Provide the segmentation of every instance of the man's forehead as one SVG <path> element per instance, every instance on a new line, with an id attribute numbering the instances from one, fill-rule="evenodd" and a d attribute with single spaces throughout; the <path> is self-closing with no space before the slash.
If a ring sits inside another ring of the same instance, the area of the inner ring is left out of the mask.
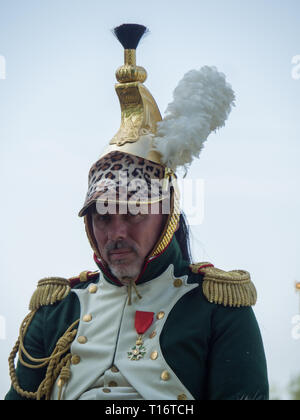
<path id="1" fill-rule="evenodd" d="M 126 202 L 122 203 L 105 203 L 97 201 L 93 211 L 94 214 L 106 215 L 118 215 L 116 214 L 123 215 L 152 214 L 169 214 L 169 207 L 166 202 L 158 201 L 154 203 L 130 203 Z"/>

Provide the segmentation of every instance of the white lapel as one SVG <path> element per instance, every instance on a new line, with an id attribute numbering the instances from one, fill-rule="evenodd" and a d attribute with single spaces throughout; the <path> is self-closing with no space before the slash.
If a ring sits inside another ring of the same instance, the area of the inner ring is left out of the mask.
<path id="1" fill-rule="evenodd" d="M 98 284 L 91 284 L 87 289 L 75 289 L 71 291 L 78 296 L 80 304 L 80 321 L 77 334 L 71 348 L 72 355 L 77 357 L 77 364 L 71 364 L 71 377 L 69 381 L 64 387 L 62 399 L 75 400 L 84 392 L 91 388 L 102 374 L 114 364 L 118 367 L 129 383 L 147 400 L 177 399 L 179 395 L 185 395 L 189 400 L 194 398 L 180 381 L 168 365 L 161 351 L 159 340 L 160 334 L 171 310 L 182 296 L 198 286 L 198 284 L 187 284 L 187 276 L 178 277 L 183 282 L 180 287 L 174 285 L 175 278 L 173 265 L 170 265 L 166 271 L 155 279 L 137 286 L 142 299 L 138 299 L 133 291 L 132 306 L 128 305 L 127 287 L 117 287 L 104 280 L 101 272 Z M 144 358 L 137 361 L 130 360 L 127 354 L 135 344 L 137 337 L 134 324 L 136 310 L 155 313 L 153 324 L 145 335 L 144 344 L 146 351 Z M 51 395 L 53 399 L 57 399 L 58 391 L 56 384 Z M 152 352 L 157 352 L 157 357 L 154 361 L 151 357 Z M 157 313 L 165 313 L 161 319 L 157 319 Z M 148 337 L 153 331 L 157 332 L 153 339 Z"/>
<path id="2" fill-rule="evenodd" d="M 185 395 L 187 399 L 194 399 L 190 393 L 183 385 L 167 363 L 163 356 L 159 341 L 159 337 L 170 312 L 174 306 L 183 295 L 195 288 L 199 284 L 187 284 L 188 275 L 177 278 L 174 275 L 174 268 L 171 264 L 166 271 L 159 277 L 147 283 L 140 285 L 138 289 L 142 296 L 141 300 L 133 302 L 133 306 L 126 306 L 120 329 L 120 338 L 117 347 L 115 360 L 115 364 L 133 387 L 147 400 L 175 400 L 181 395 Z M 144 336 L 144 345 L 146 349 L 146 354 L 141 360 L 130 360 L 126 354 L 135 343 L 137 336 L 134 326 L 134 319 L 136 310 L 154 312 L 154 320 L 153 324 Z M 161 319 L 157 319 L 157 314 L 164 314 Z M 152 339 L 150 337 L 154 330 L 156 334 Z M 178 280 L 182 282 L 182 286 L 178 286 Z M 177 279 L 176 286 L 173 284 Z"/>
<path id="3" fill-rule="evenodd" d="M 78 356 L 80 359 L 79 363 L 71 365 L 71 379 L 64 388 L 63 399 L 76 400 L 86 390 L 92 387 L 95 382 L 113 363 L 114 353 L 123 312 L 127 299 L 127 289 L 124 287 L 117 287 L 103 280 L 101 273 L 98 284 L 91 284 L 87 289 L 75 289 L 71 291 L 78 296 L 80 304 L 80 322 L 77 334 L 70 350 L 72 354 Z M 84 321 L 86 315 L 91 315 L 92 319 L 88 322 Z M 58 395 L 54 389 L 53 396 Z M 85 338 L 87 341 L 83 342 Z"/>

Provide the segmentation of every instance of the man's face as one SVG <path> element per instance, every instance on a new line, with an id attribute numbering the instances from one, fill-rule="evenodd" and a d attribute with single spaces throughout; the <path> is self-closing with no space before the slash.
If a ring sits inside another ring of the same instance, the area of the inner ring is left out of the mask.
<path id="1" fill-rule="evenodd" d="M 159 238 L 165 223 L 166 218 L 163 214 L 139 213 L 134 215 L 129 212 L 126 214 L 108 214 L 102 215 L 95 212 L 92 217 L 94 235 L 96 239 L 99 251 L 115 277 L 123 284 L 128 284 L 132 279 L 136 280 L 140 273 L 146 257 L 150 252 Z"/>

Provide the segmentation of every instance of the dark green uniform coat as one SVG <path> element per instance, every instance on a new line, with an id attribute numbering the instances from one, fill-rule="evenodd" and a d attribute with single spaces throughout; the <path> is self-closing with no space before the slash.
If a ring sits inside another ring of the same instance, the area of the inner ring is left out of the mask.
<path id="1" fill-rule="evenodd" d="M 142 296 L 141 301 L 135 297 L 129 307 L 126 287 L 115 283 L 103 270 L 96 276 L 85 282 L 77 284 L 65 298 L 51 305 L 40 306 L 30 324 L 24 338 L 24 347 L 33 358 L 48 358 L 55 348 L 58 341 L 73 322 L 80 319 L 73 345 L 65 354 L 76 352 L 81 365 L 86 362 L 86 372 L 96 372 L 94 380 L 114 363 L 144 399 L 181 399 L 214 400 L 268 399 L 268 385 L 266 363 L 261 336 L 252 307 L 225 307 L 221 296 L 219 304 L 209 302 L 208 297 L 204 295 L 202 286 L 205 279 L 205 274 L 193 273 L 188 263 L 183 260 L 175 237 L 163 254 L 147 263 L 137 283 L 137 287 Z M 129 360 L 126 351 L 127 341 L 122 344 L 123 334 L 134 345 L 135 330 L 132 322 L 135 310 L 153 311 L 155 315 L 154 323 L 149 332 L 157 332 L 155 340 L 145 336 L 145 347 L 150 349 L 143 359 L 136 361 Z M 45 377 L 47 365 L 37 369 L 29 368 L 18 362 L 16 375 L 20 388 L 26 391 L 35 392 Z M 66 386 L 65 399 L 79 399 L 80 394 L 93 387 L 93 383 L 85 383 L 76 372 L 76 366 L 71 366 L 71 375 Z M 102 354 L 105 339 L 101 338 L 98 346 L 95 336 L 102 331 L 112 328 L 115 322 L 118 332 L 108 352 Z M 92 310 L 88 309 L 93 315 L 93 322 L 97 323 L 97 332 L 93 333 L 92 324 L 86 327 L 82 319 L 86 305 L 90 305 L 91 299 L 99 299 Z M 124 299 L 119 321 L 113 314 L 109 318 L 113 325 L 105 321 L 105 316 L 117 304 L 117 299 Z M 6 396 L 7 400 L 25 399 L 12 387 Z M 151 348 L 158 350 L 158 359 L 150 362 Z M 98 306 L 104 305 L 110 302 L 104 312 L 97 317 Z M 91 284 L 96 284 L 99 289 L 100 296 L 90 291 Z M 92 363 L 93 358 L 104 360 L 98 365 L 87 365 Z M 87 343 L 78 344 L 78 336 L 87 338 Z M 101 294 L 111 296 L 102 305 Z M 161 322 L 157 317 L 158 312 L 163 313 L 164 318 Z M 167 376 L 162 379 L 159 372 L 167 372 Z"/>

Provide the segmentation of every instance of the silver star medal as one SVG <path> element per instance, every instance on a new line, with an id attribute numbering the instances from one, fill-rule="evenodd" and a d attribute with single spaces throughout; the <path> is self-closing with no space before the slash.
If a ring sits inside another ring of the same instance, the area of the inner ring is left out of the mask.
<path id="1" fill-rule="evenodd" d="M 132 350 L 128 352 L 128 358 L 131 360 L 139 360 L 144 357 L 144 356 L 146 353 L 146 349 L 143 345 L 142 336 L 139 336 L 137 340 L 135 346 L 130 349 Z"/>

